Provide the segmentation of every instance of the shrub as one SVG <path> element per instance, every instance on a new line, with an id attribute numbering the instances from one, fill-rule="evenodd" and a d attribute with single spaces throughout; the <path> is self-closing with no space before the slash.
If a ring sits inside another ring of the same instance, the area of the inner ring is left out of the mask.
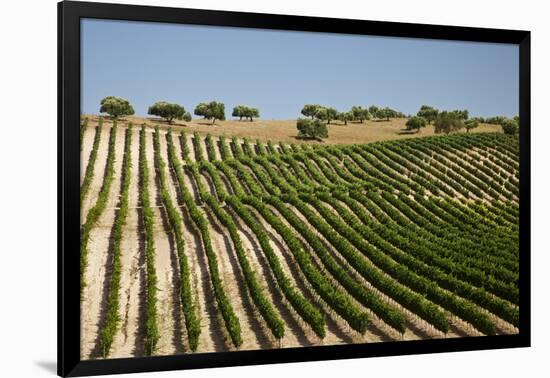
<path id="1" fill-rule="evenodd" d="M 316 139 L 321 138 L 328 138 L 328 131 L 326 123 L 318 119 L 313 120 L 309 119 L 299 118 L 297 121 L 298 137 L 305 138 L 312 138 Z"/>

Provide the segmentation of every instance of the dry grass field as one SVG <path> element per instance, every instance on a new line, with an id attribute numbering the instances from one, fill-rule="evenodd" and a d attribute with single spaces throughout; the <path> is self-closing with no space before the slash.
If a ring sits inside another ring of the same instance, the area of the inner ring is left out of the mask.
<path id="1" fill-rule="evenodd" d="M 130 122 L 137 126 L 144 124 L 164 128 L 169 126 L 176 132 L 183 130 L 190 134 L 196 131 L 203 135 L 211 134 L 213 136 L 236 136 L 240 138 L 247 137 L 252 140 L 269 141 L 291 143 L 326 144 L 351 144 L 429 136 L 435 134 L 432 124 L 419 132 L 408 132 L 405 128 L 406 119 L 392 119 L 388 121 L 377 121 L 369 120 L 362 123 L 349 122 L 347 126 L 337 120 L 329 125 L 329 137 L 323 141 L 302 140 L 297 138 L 296 120 L 269 120 L 241 121 L 235 120 L 217 121 L 213 126 L 210 121 L 195 119 L 190 122 L 176 121 L 171 125 L 163 120 L 155 118 L 148 118 L 129 116 L 124 120 Z M 497 125 L 482 124 L 477 128 L 471 132 L 501 132 L 501 127 Z M 98 116 L 88 115 L 91 121 L 96 122 Z"/>

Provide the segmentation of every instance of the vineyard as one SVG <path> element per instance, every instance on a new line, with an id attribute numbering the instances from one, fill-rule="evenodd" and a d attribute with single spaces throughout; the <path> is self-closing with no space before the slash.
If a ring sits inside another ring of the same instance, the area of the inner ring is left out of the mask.
<path id="1" fill-rule="evenodd" d="M 203 134 L 100 120 L 81 125 L 81 355 L 83 359 L 190 353 L 506 334 L 518 333 L 519 144 L 517 136 L 494 133 L 463 133 L 363 144 L 291 144 Z"/>

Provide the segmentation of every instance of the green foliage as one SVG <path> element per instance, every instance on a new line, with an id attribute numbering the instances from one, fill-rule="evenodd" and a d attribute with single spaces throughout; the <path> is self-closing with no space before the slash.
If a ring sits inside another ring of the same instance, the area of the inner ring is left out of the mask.
<path id="1" fill-rule="evenodd" d="M 209 134 L 208 133 L 205 139 L 205 143 L 207 151 L 208 159 L 210 161 L 214 161 L 216 160 L 215 143 L 211 135 Z"/>
<path id="2" fill-rule="evenodd" d="M 439 113 L 439 110 L 435 108 L 428 105 L 422 105 L 417 113 L 417 116 L 420 117 L 424 118 L 428 123 L 429 124 L 433 123 L 436 119 Z"/>
<path id="3" fill-rule="evenodd" d="M 368 110 L 371 115 L 375 116 L 378 112 L 379 108 L 375 105 L 372 105 L 368 107 Z"/>
<path id="4" fill-rule="evenodd" d="M 121 98 L 113 96 L 109 96 L 102 99 L 100 103 L 100 112 L 109 114 L 113 119 L 117 119 L 119 117 L 134 114 L 134 110 L 128 100 Z"/>
<path id="5" fill-rule="evenodd" d="M 464 121 L 468 120 L 469 116 L 469 111 L 466 109 L 462 110 L 454 110 L 449 113 L 451 113 L 455 115 L 455 117 L 463 121 Z"/>
<path id="6" fill-rule="evenodd" d="M 386 119 L 386 121 L 389 121 L 389 119 L 397 116 L 397 112 L 394 110 L 388 107 L 386 107 L 384 108 L 378 109 L 378 110 L 375 115 L 377 119 Z"/>
<path id="7" fill-rule="evenodd" d="M 500 116 L 494 116 L 485 119 L 485 122 L 489 124 L 500 125 L 506 120 L 506 117 Z"/>
<path id="8" fill-rule="evenodd" d="M 190 150 L 188 144 L 187 136 L 185 132 L 186 131 L 181 131 L 179 138 L 180 142 L 180 144 L 182 159 L 186 160 L 189 158 Z"/>
<path id="9" fill-rule="evenodd" d="M 449 133 L 457 131 L 464 127 L 464 123 L 462 118 L 459 118 L 463 115 L 460 115 L 454 111 L 450 112 L 446 111 L 443 111 L 438 114 L 434 124 L 436 129 L 434 130 L 436 134 L 441 133 L 449 134 Z"/>
<path id="10" fill-rule="evenodd" d="M 186 122 L 190 122 L 192 121 L 192 117 L 190 113 L 186 111 L 183 116 L 182 119 L 182 120 Z"/>
<path id="11" fill-rule="evenodd" d="M 299 316 L 311 327 L 318 337 L 324 338 L 326 334 L 325 327 L 325 322 L 323 316 L 316 306 L 300 294 L 284 271 L 277 255 L 272 248 L 270 243 L 270 239 L 266 231 L 263 227 L 247 208 L 234 197 L 228 197 L 227 202 L 235 211 L 256 236 L 265 255 L 279 287 L 285 297 L 290 303 Z"/>
<path id="12" fill-rule="evenodd" d="M 202 192 L 201 195 L 217 218 L 227 229 L 232 240 L 235 251 L 244 276 L 247 288 L 256 306 L 275 338 L 280 339 L 284 337 L 285 330 L 284 323 L 263 291 L 254 271 L 249 262 L 237 229 L 237 227 L 233 219 L 218 203 L 215 198 L 206 192 Z"/>
<path id="13" fill-rule="evenodd" d="M 312 119 L 299 118 L 297 121 L 298 137 L 305 138 L 312 138 L 316 139 L 328 137 L 328 131 L 326 123 L 318 119 L 310 120 Z"/>
<path id="14" fill-rule="evenodd" d="M 96 127 L 92 149 L 90 153 L 88 161 L 85 172 L 84 178 L 80 188 L 80 207 L 82 207 L 83 202 L 89 191 L 92 180 L 94 176 L 95 167 L 95 163 L 97 159 L 98 150 L 103 126 L 103 118 L 99 117 L 98 126 Z"/>
<path id="15" fill-rule="evenodd" d="M 306 117 L 310 117 L 312 119 L 314 118 L 321 106 L 316 104 L 305 104 L 300 113 Z"/>
<path id="16" fill-rule="evenodd" d="M 219 142 L 221 158 L 223 160 L 231 159 L 232 158 L 232 154 L 226 139 L 225 135 L 223 135 L 219 137 Z"/>
<path id="17" fill-rule="evenodd" d="M 422 128 L 426 127 L 427 123 L 426 121 L 427 120 L 422 117 L 418 116 L 414 116 L 414 117 L 409 118 L 406 123 L 406 126 L 407 130 L 416 130 L 416 132 L 419 132 L 421 128 Z"/>
<path id="18" fill-rule="evenodd" d="M 163 101 L 159 101 L 161 102 L 157 102 L 148 108 L 148 115 L 155 115 L 160 117 L 166 119 L 169 124 L 172 124 L 173 120 L 176 119 L 182 120 L 186 112 L 184 107 L 174 103 L 170 103 Z"/>
<path id="19" fill-rule="evenodd" d="M 196 131 L 193 134 L 193 136 L 192 140 L 195 156 L 195 161 L 200 162 L 204 160 L 204 155 L 202 147 L 201 138 L 200 134 Z"/>
<path id="20" fill-rule="evenodd" d="M 478 121 L 476 122 L 480 123 L 487 123 L 485 119 L 486 118 L 481 117 L 477 116 L 479 117 L 473 117 L 468 120 Z"/>
<path id="21" fill-rule="evenodd" d="M 192 351 L 196 351 L 198 347 L 201 330 L 198 312 L 193 299 L 193 290 L 191 282 L 192 281 L 189 264 L 187 257 L 184 251 L 185 242 L 183 236 L 182 218 L 177 206 L 174 202 L 169 191 L 166 174 L 166 164 L 161 156 L 160 149 L 160 141 L 159 130 L 157 126 L 154 136 L 154 158 L 158 173 L 160 194 L 161 199 L 164 206 L 172 233 L 174 237 L 178 256 L 180 279 L 180 292 L 182 309 L 185 316 L 185 320 L 189 345 Z M 169 132 L 167 139 L 169 146 L 173 153 L 172 135 Z"/>
<path id="22" fill-rule="evenodd" d="M 324 107 L 320 106 L 315 114 L 315 118 L 327 122 L 327 124 L 330 124 L 330 122 L 336 119 L 338 115 L 338 111 L 334 108 L 330 107 Z"/>
<path id="23" fill-rule="evenodd" d="M 368 110 L 369 109 L 363 108 L 360 106 L 354 106 L 350 109 L 353 115 L 353 119 L 362 123 L 363 123 L 364 120 L 369 120 L 371 115 Z"/>
<path id="24" fill-rule="evenodd" d="M 141 206 L 141 214 L 145 231 L 144 235 L 145 245 L 146 275 L 146 298 L 145 321 L 145 352 L 148 356 L 154 354 L 160 337 L 157 321 L 157 284 L 158 280 L 156 272 L 155 263 L 154 227 L 155 217 L 150 201 L 149 181 L 150 181 L 146 150 L 146 128 L 143 124 L 140 133 L 139 166 L 139 202 Z"/>
<path id="25" fill-rule="evenodd" d="M 513 119 L 505 119 L 501 124 L 502 129 L 505 134 L 514 135 L 518 133 L 519 131 L 519 126 L 517 121 Z"/>
<path id="26" fill-rule="evenodd" d="M 129 191 L 131 180 L 131 171 L 132 165 L 131 156 L 132 126 L 130 123 L 126 131 L 124 154 L 122 168 L 123 169 L 122 176 L 121 193 L 118 212 L 116 213 L 114 223 L 111 231 L 112 245 L 111 274 L 108 291 L 106 316 L 104 324 L 99 333 L 99 349 L 104 359 L 108 356 L 120 321 L 119 305 L 120 289 L 120 283 L 122 267 L 121 262 L 121 244 L 123 232 L 123 227 L 125 226 L 129 208 Z"/>
<path id="27" fill-rule="evenodd" d="M 239 117 L 239 121 L 245 118 L 249 119 L 249 121 L 253 121 L 253 118 L 256 117 L 256 118 L 260 117 L 260 113 L 258 108 L 252 108 L 247 106 L 241 105 L 237 106 L 233 108 L 232 116 L 235 117 Z"/>
<path id="28" fill-rule="evenodd" d="M 81 226 L 80 243 L 80 289 L 81 301 L 84 288 L 86 287 L 86 283 L 85 276 L 88 265 L 88 244 L 91 230 L 94 228 L 101 215 L 106 208 L 111 185 L 114 178 L 114 171 L 116 135 L 117 126 L 115 122 L 110 132 L 108 152 L 103 179 L 102 186 L 95 204 L 87 213 L 85 223 Z"/>
<path id="29" fill-rule="evenodd" d="M 347 125 L 348 121 L 352 121 L 354 118 L 353 112 L 349 111 L 345 112 L 342 112 L 338 113 L 337 118 L 339 121 L 344 122 L 345 125 Z"/>
<path id="30" fill-rule="evenodd" d="M 242 158 L 245 156 L 241 143 L 237 138 L 236 136 L 233 136 L 231 142 L 231 147 L 233 152 L 233 156 L 238 159 Z"/>
<path id="31" fill-rule="evenodd" d="M 220 102 L 212 101 L 207 103 L 201 103 L 197 105 L 194 111 L 194 115 L 202 116 L 208 120 L 212 120 L 213 125 L 216 120 L 225 120 L 225 105 Z"/>
<path id="32" fill-rule="evenodd" d="M 309 283 L 326 303 L 330 306 L 354 329 L 362 334 L 365 332 L 368 324 L 368 314 L 355 305 L 349 296 L 339 288 L 334 286 L 327 278 L 325 274 L 318 270 L 309 255 L 304 249 L 303 245 L 300 241 L 293 233 L 262 201 L 255 197 L 250 196 L 243 198 L 243 202 L 254 207 L 262 216 L 281 236 L 294 256 L 301 270 Z M 276 196 L 266 198 L 268 203 L 273 206 L 295 227 L 299 227 L 307 232 L 313 232 L 300 220 Z"/>
<path id="33" fill-rule="evenodd" d="M 240 322 L 227 295 L 221 279 L 218 263 L 217 256 L 212 246 L 208 223 L 205 217 L 197 205 L 193 196 L 187 188 L 185 184 L 185 178 L 182 165 L 177 157 L 170 139 L 168 141 L 168 157 L 171 168 L 174 170 L 179 186 L 179 191 L 193 223 L 200 233 L 204 249 L 208 262 L 210 278 L 217 304 L 232 342 L 238 348 L 243 342 L 241 333 Z M 197 171 L 196 165 L 187 159 L 186 165 L 195 175 Z M 198 184 L 202 181 L 196 180 Z"/>

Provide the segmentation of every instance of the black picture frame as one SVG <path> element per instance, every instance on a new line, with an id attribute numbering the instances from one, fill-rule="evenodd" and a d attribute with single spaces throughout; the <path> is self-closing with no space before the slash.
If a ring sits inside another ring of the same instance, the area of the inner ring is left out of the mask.
<path id="1" fill-rule="evenodd" d="M 58 375 L 63 376 L 75 376 L 171 370 L 323 360 L 506 348 L 529 347 L 531 338 L 530 281 L 530 54 L 530 31 L 525 31 L 341 19 L 189 9 L 64 1 L 58 4 Z M 520 271 L 519 275 L 520 297 L 520 325 L 518 334 L 508 335 L 365 344 L 246 351 L 81 361 L 79 354 L 80 343 L 79 258 L 79 185 L 80 159 L 78 125 L 80 114 L 80 18 L 145 21 L 285 30 L 436 39 L 517 44 L 519 48 L 520 175 Z"/>

